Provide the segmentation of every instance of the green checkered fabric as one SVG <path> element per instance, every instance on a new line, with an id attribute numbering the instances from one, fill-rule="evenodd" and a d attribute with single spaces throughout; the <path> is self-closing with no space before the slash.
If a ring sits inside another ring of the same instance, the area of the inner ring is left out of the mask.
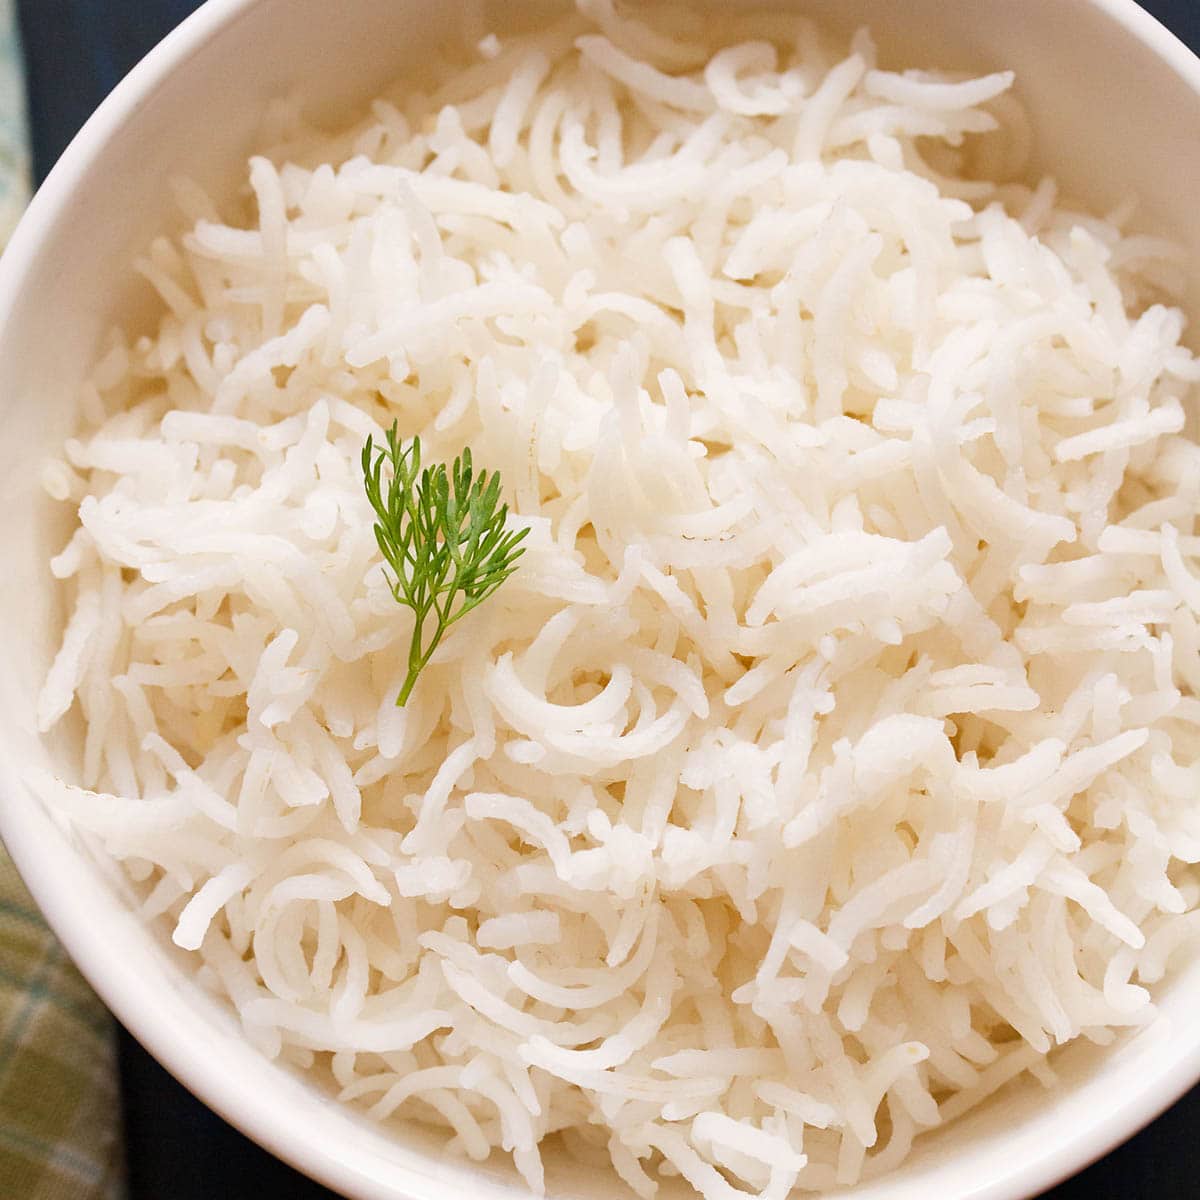
<path id="1" fill-rule="evenodd" d="M 86 985 L 40 917 L 6 853 L 0 845 L 0 1197 L 25 1200 L 116 1200 L 121 1194 L 119 1114 L 112 1024 L 104 1007 Z"/>
<path id="2" fill-rule="evenodd" d="M 22 61 L 13 0 L 0 0 L 0 247 L 7 240 L 21 215 L 29 196 L 30 184 L 30 157 L 27 138 Z"/>
<path id="3" fill-rule="evenodd" d="M 123 1193 L 115 1047 L 111 1020 L 104 1007 L 83 981 L 41 918 L 4 849 L 0 843 L 0 1200 L 116 1200 Z M 29 198 L 29 166 L 21 59 L 13 0 L 0 0 L 0 248 Z"/>

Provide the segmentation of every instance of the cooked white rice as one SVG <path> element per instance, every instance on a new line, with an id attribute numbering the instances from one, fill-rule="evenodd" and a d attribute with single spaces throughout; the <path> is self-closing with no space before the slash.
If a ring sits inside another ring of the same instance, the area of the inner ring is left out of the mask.
<path id="1" fill-rule="evenodd" d="M 82 399 L 83 429 L 45 473 L 50 493 L 79 507 L 79 529 L 54 563 L 73 611 L 39 706 L 43 729 L 78 705 L 87 733 L 77 778 L 32 780 L 43 798 L 100 839 L 262 1050 L 331 1075 L 347 1101 L 446 1127 L 452 1149 L 479 1159 L 502 1147 L 536 1192 L 544 1182 L 538 1146 L 555 1131 L 580 1156 L 603 1154 L 639 1197 L 677 1173 L 710 1200 L 832 1187 L 894 1167 L 919 1131 L 961 1113 L 1025 1071 L 1051 1081 L 1053 1048 L 1151 1020 L 1150 992 L 1196 921 L 1200 780 L 1200 449 L 1180 432 L 1199 363 L 1179 344 L 1184 317 L 1156 300 L 1169 281 L 1164 244 L 1060 206 L 1052 183 L 1017 185 L 1026 134 L 1008 72 L 974 79 L 881 70 L 865 33 L 837 54 L 799 18 L 753 14 L 715 54 L 696 17 L 651 26 L 594 0 L 536 36 L 485 40 L 440 90 L 398 92 L 345 134 L 321 136 L 277 112 L 282 148 L 248 167 L 256 218 L 226 225 L 193 186 L 181 188 L 189 232 L 154 242 L 139 268 L 164 301 L 153 336 L 113 342 Z M 412 623 L 384 583 L 358 463 L 363 442 L 395 420 L 446 462 L 465 446 L 502 477 L 528 550 L 515 577 L 446 639 L 404 710 L 396 707 Z"/>

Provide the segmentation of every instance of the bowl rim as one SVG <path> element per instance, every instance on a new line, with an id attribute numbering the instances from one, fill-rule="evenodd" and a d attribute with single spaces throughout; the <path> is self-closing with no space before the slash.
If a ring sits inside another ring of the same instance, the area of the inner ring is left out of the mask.
<path id="1" fill-rule="evenodd" d="M 424 1193 L 430 1177 L 395 1161 L 388 1163 L 388 1182 L 354 1164 L 353 1160 L 296 1137 L 283 1114 L 261 1104 L 231 1076 L 189 1049 L 155 1005 L 147 1004 L 131 969 L 106 955 L 92 935 L 87 906 L 40 864 L 37 831 L 22 809 L 33 797 L 0 797 L 0 837 L 47 922 L 81 972 L 117 1019 L 166 1070 L 213 1111 L 263 1148 L 311 1178 L 346 1195 L 399 1200 L 411 1184 Z M 0 330 L 8 324 L 47 237 L 71 205 L 73 196 L 108 142 L 179 65 L 243 17 L 259 0 L 207 0 L 155 46 L 116 86 L 77 133 L 36 192 L 0 260 Z M 1077 1173 L 1144 1128 L 1200 1080 L 1200 1038 L 1192 1051 L 1122 1099 L 1103 1119 L 1031 1158 L 996 1181 L 981 1180 L 961 1200 L 1025 1200 Z M 1144 46 L 1200 96 L 1200 57 L 1134 0 L 1081 0 Z"/>

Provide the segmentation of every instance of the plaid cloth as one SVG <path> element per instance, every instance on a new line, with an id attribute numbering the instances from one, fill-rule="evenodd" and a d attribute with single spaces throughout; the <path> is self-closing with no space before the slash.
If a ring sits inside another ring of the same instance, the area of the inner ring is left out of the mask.
<path id="1" fill-rule="evenodd" d="M 13 0 L 0 0 L 0 247 L 6 242 L 28 201 L 30 186 L 30 160 L 21 54 Z"/>
<path id="2" fill-rule="evenodd" d="M 111 1018 L 65 955 L 39 914 L 5 851 L 0 844 L 0 1197 L 4 1200 L 116 1200 L 123 1193 L 115 1047 Z M 0 0 L 0 247 L 7 239 L 29 197 L 29 158 L 20 49 L 12 0 Z"/>
<path id="3" fill-rule="evenodd" d="M 107 1012 L 76 971 L 38 913 L 5 852 L 0 845 L 0 1196 L 19 1200 L 116 1200 L 122 1194 L 114 1033 Z"/>

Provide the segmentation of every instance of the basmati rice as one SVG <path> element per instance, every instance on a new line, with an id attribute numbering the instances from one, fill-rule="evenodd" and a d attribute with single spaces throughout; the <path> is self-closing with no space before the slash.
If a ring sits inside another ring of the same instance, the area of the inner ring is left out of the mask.
<path id="1" fill-rule="evenodd" d="M 80 527 L 52 564 L 73 606 L 37 715 L 46 730 L 78 703 L 88 734 L 74 781 L 32 776 L 33 788 L 125 863 L 144 905 L 235 1007 L 253 1044 L 318 1071 L 347 1101 L 445 1126 L 451 1148 L 478 1160 L 502 1148 L 536 1193 L 544 1184 L 539 1145 L 551 1132 L 649 1198 L 660 1176 L 681 1175 L 708 1200 L 824 1189 L 895 1167 L 922 1129 L 956 1117 L 1023 1073 L 1048 1081 L 1053 1047 L 1153 1020 L 1150 991 L 1197 926 L 1200 595 L 1200 448 L 1183 436 L 1186 393 L 1200 366 L 1179 343 L 1185 321 L 1142 272 L 1170 248 L 1063 206 L 1052 184 L 1014 184 L 1029 135 L 1007 71 L 976 78 L 881 69 L 865 32 L 841 53 L 798 16 L 722 13 L 731 36 L 716 47 L 698 22 L 592 1 L 536 34 L 484 37 L 429 90 L 397 89 L 351 129 L 327 136 L 277 111 L 281 145 L 249 163 L 250 218 L 226 224 L 195 185 L 179 186 L 188 232 L 156 240 L 136 267 L 163 298 L 157 329 L 131 342 L 116 334 L 81 402 L 84 426 L 43 474 L 50 495 L 78 506 Z M 358 463 L 362 443 L 395 421 L 445 461 L 464 447 L 502 475 L 528 550 L 515 577 L 444 640 L 404 710 L 395 706 L 412 625 L 381 574 Z"/>

